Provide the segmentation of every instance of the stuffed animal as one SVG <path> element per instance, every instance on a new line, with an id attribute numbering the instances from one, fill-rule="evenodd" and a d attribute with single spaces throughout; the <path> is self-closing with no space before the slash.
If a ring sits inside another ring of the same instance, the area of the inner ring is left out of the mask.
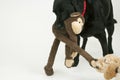
<path id="1" fill-rule="evenodd" d="M 66 44 L 65 47 L 66 48 L 65 51 L 66 56 L 65 60 L 65 64 L 67 67 L 71 67 L 74 63 L 74 58 L 78 53 L 86 59 L 90 64 L 91 66 L 91 61 L 95 60 L 94 58 L 85 51 L 78 46 L 77 43 L 77 37 L 76 35 L 80 33 L 82 31 L 83 27 L 85 21 L 82 15 L 78 12 L 75 12 L 71 14 L 69 18 L 64 21 L 65 27 L 66 28 L 61 29 L 57 28 L 55 24 L 56 24 L 56 21 L 53 25 L 52 29 L 55 36 L 55 38 L 51 49 L 50 54 L 47 65 L 46 65 L 44 69 L 45 69 L 45 73 L 49 76 L 53 74 L 54 72 L 52 67 L 54 63 L 54 61 L 56 54 L 60 41 L 64 42 Z"/>
<path id="2" fill-rule="evenodd" d="M 76 43 L 76 46 L 78 41 L 77 40 L 77 36 L 76 35 L 81 33 L 81 32 L 83 28 L 83 26 L 85 22 L 84 18 L 79 12 L 75 12 L 71 14 L 70 17 L 71 18 L 69 18 L 64 21 L 65 25 L 65 28 L 67 32 L 68 36 L 70 39 L 71 40 Z M 65 66 L 69 68 L 73 66 L 71 65 L 74 65 L 74 58 L 77 56 L 78 52 L 77 52 L 73 49 L 66 45 L 65 49 L 66 48 L 65 52 L 66 50 L 65 54 L 66 52 Z"/>
<path id="3" fill-rule="evenodd" d="M 115 80 L 120 80 L 120 57 L 116 56 L 112 54 L 110 54 L 106 55 L 106 56 L 101 58 L 96 61 L 92 61 L 91 64 L 95 69 L 96 67 L 96 70 L 102 73 L 104 73 L 104 78 L 107 80 L 109 80 L 115 78 Z"/>

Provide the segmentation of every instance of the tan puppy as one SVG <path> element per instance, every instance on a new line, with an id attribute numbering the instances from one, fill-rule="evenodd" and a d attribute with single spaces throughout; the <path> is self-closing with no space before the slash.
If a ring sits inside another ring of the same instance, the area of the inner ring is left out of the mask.
<path id="1" fill-rule="evenodd" d="M 96 70 L 102 73 L 104 73 L 104 76 L 105 80 L 112 80 L 110 79 L 115 78 L 115 80 L 120 80 L 120 57 L 116 56 L 112 54 L 110 54 L 106 55 L 106 56 L 101 58 L 96 61 L 92 61 L 91 64 L 95 69 L 96 67 Z"/>

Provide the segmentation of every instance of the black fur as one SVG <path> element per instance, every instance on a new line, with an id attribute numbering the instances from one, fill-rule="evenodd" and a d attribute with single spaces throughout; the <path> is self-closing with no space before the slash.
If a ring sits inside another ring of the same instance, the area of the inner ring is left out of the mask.
<path id="1" fill-rule="evenodd" d="M 77 12 L 82 12 L 83 6 L 83 0 L 55 0 L 54 3 L 53 7 L 53 11 L 56 15 L 57 19 L 56 17 L 56 24 L 58 28 L 60 28 L 64 27 L 64 20 L 68 18 L 69 17 L 71 13 L 75 12 L 79 11 Z"/>
<path id="2" fill-rule="evenodd" d="M 79 40 L 80 40 L 79 36 L 82 36 L 83 38 L 83 43 L 82 47 L 84 50 L 87 42 L 87 38 L 93 36 L 97 38 L 101 44 L 103 52 L 103 56 L 107 55 L 108 54 L 113 53 L 112 44 L 112 37 L 114 30 L 114 23 L 116 23 L 116 21 L 113 17 L 113 8 L 111 0 L 87 0 L 87 8 L 84 18 L 85 16 L 85 23 L 83 31 L 78 36 L 78 43 L 79 45 Z M 78 12 L 82 13 L 83 9 L 83 1 L 85 0 L 55 0 L 54 2 L 53 11 L 56 15 L 57 16 L 56 19 L 56 23 L 57 27 L 61 29 L 64 28 L 64 20 L 68 18 L 72 12 Z M 74 66 L 76 66 L 78 64 L 79 60 L 79 56 L 78 56 L 75 58 L 75 62 Z M 107 29 L 108 37 L 108 42 L 107 40 L 105 31 L 105 27 Z"/>

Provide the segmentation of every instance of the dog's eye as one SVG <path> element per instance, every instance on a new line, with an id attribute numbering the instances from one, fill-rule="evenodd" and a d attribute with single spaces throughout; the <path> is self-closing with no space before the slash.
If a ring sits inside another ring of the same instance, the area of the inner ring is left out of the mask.
<path id="1" fill-rule="evenodd" d="M 99 66 L 96 66 L 96 69 L 99 69 Z"/>
<path id="2" fill-rule="evenodd" d="M 104 59 L 104 61 L 107 65 L 108 64 L 110 63 L 106 60 L 108 59 Z"/>
<path id="3" fill-rule="evenodd" d="M 104 62 L 106 62 L 106 59 L 104 59 Z"/>

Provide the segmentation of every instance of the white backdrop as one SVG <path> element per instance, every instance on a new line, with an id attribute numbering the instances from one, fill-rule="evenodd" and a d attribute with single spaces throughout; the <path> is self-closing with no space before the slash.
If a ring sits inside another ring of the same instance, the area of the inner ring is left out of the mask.
<path id="1" fill-rule="evenodd" d="M 46 76 L 43 69 L 47 61 L 52 43 L 54 38 L 54 36 L 51 29 L 52 25 L 55 20 L 55 16 L 53 12 L 52 11 L 53 0 L 4 0 L 0 0 L 0 80 L 104 80 L 103 75 L 104 74 L 99 73 L 88 65 L 88 62 L 82 57 L 80 57 L 80 62 L 78 66 L 79 67 L 67 69 L 64 65 L 64 56 L 65 58 L 64 51 L 64 43 L 61 43 L 61 44 L 58 51 L 54 65 L 54 70 L 55 72 L 53 76 Z M 118 0 L 112 0 L 113 2 L 114 12 L 115 18 L 116 18 L 118 22 L 115 26 L 115 31 L 113 37 L 113 44 L 114 52 L 116 55 L 120 55 L 119 51 L 120 45 L 120 41 L 119 43 L 120 37 L 120 25 L 119 20 L 120 22 L 120 15 L 119 17 L 120 11 L 119 5 L 120 1 Z M 86 50 L 93 56 L 97 58 L 101 56 L 102 56 L 102 52 L 101 47 L 97 39 L 93 38 L 89 38 L 89 39 Z"/>

